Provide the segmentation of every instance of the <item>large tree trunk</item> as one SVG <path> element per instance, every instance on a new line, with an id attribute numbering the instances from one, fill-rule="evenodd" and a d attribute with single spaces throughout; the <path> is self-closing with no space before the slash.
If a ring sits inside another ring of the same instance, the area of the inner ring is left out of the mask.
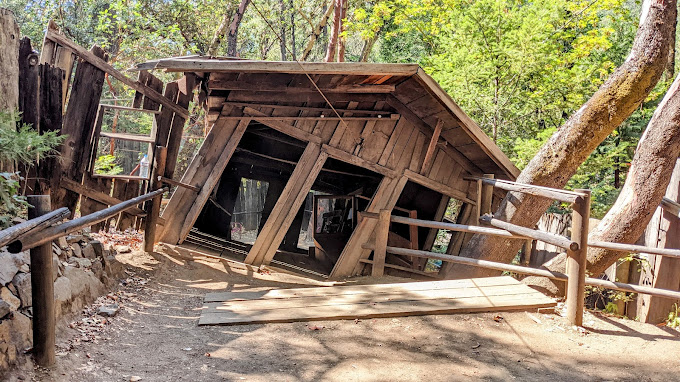
<path id="1" fill-rule="evenodd" d="M 280 6 L 280 39 L 281 61 L 287 61 L 286 52 L 286 17 L 285 19 L 286 7 L 285 0 L 279 0 Z"/>
<path id="2" fill-rule="evenodd" d="M 310 54 L 315 44 L 322 32 L 326 26 L 329 18 L 334 9 L 334 0 L 330 1 L 327 9 L 319 23 L 314 29 L 311 34 L 310 39 L 307 44 L 302 54 L 301 59 L 302 61 L 306 61 Z"/>
<path id="3" fill-rule="evenodd" d="M 216 56 L 219 46 L 222 41 L 227 30 L 228 25 L 231 18 L 231 7 L 229 6 L 226 10 L 224 14 L 221 22 L 217 29 L 216 29 L 212 39 L 207 49 L 206 54 L 210 56 Z"/>
<path id="4" fill-rule="evenodd" d="M 345 62 L 346 39 L 344 35 L 345 29 L 346 29 L 344 21 L 345 21 L 348 4 L 347 0 L 342 0 L 342 5 L 340 19 L 340 25 L 338 37 L 338 62 Z"/>
<path id="5" fill-rule="evenodd" d="M 676 0 L 652 0 L 638 30 L 630 53 L 626 60 L 582 107 L 569 118 L 541 149 L 519 176 L 518 182 L 558 188 L 562 188 L 596 147 L 639 106 L 653 88 L 666 68 L 672 25 L 676 18 Z M 510 191 L 494 216 L 499 219 L 523 226 L 533 227 L 552 202 L 546 199 Z M 517 240 L 508 240 L 496 237 L 475 235 L 462 251 L 463 256 L 508 263 L 512 260 L 523 243 Z M 497 272 L 484 269 L 457 266 L 446 276 L 451 277 L 477 277 L 497 274 Z"/>
<path id="6" fill-rule="evenodd" d="M 229 29 L 229 33 L 227 37 L 228 44 L 227 55 L 231 57 L 237 57 L 237 41 L 238 31 L 245 12 L 247 8 L 250 3 L 250 0 L 242 0 L 234 16 Z"/>
<path id="7" fill-rule="evenodd" d="M 589 235 L 589 241 L 602 241 L 633 244 L 640 238 L 666 192 L 680 151 L 680 77 L 678 77 L 656 110 L 638 145 L 630 170 L 623 188 L 614 205 L 597 226 Z M 588 261 L 587 270 L 594 275 L 599 275 L 620 258 L 624 253 L 595 248 L 590 248 L 588 252 Z M 563 283 L 556 284 L 546 279 L 532 279 L 526 281 L 537 287 L 545 289 L 553 293 L 558 293 Z M 560 255 L 544 265 L 549 269 L 563 271 L 567 255 Z"/>

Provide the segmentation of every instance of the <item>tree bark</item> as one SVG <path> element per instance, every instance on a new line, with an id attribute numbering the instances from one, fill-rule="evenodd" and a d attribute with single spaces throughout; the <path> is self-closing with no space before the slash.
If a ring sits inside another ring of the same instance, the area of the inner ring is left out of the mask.
<path id="1" fill-rule="evenodd" d="M 517 182 L 557 188 L 562 188 L 596 147 L 639 106 L 658 81 L 666 67 L 671 35 L 671 26 L 677 15 L 676 0 L 653 0 L 643 12 L 643 16 L 630 53 L 626 60 L 582 107 L 569 118 L 541 149 L 519 176 Z M 495 214 L 496 218 L 519 225 L 533 227 L 552 202 L 550 200 L 510 191 Z M 493 237 L 475 235 L 462 251 L 460 255 L 494 261 L 510 262 L 522 245 L 522 241 L 514 241 Z M 497 274 L 497 272 L 483 269 L 456 266 L 446 277 L 477 277 Z"/>
<path id="2" fill-rule="evenodd" d="M 250 0 L 242 0 L 234 16 L 231 24 L 229 28 L 228 41 L 228 46 L 227 55 L 231 57 L 237 57 L 237 37 L 239 28 L 245 12 L 247 8 L 250 3 Z"/>
<path id="3" fill-rule="evenodd" d="M 279 0 L 280 8 L 280 41 L 281 61 L 287 61 L 286 42 L 286 20 L 285 16 L 286 10 L 286 5 L 285 0 Z"/>
<path id="4" fill-rule="evenodd" d="M 379 31 L 374 32 L 374 34 L 365 41 L 361 53 L 359 61 L 362 62 L 367 62 L 368 59 L 377 40 L 379 36 L 381 30 L 377 30 Z"/>
<path id="5" fill-rule="evenodd" d="M 229 25 L 229 21 L 231 18 L 231 10 L 227 9 L 223 16 L 221 23 L 215 31 L 214 35 L 208 47 L 206 52 L 208 56 L 217 56 L 217 51 L 222 40 L 223 39 Z"/>
<path id="6" fill-rule="evenodd" d="M 0 8 L 0 106 L 0 111 L 4 112 L 15 113 L 18 107 L 19 95 L 19 28 L 11 11 L 4 8 Z"/>
<path id="7" fill-rule="evenodd" d="M 330 1 L 329 5 L 316 28 L 311 32 L 310 39 L 305 48 L 301 57 L 301 61 L 306 61 L 310 54 L 315 44 L 322 32 L 326 26 L 331 13 L 334 8 L 334 1 Z"/>
<path id="8" fill-rule="evenodd" d="M 346 39 L 344 35 L 345 30 L 345 26 L 344 21 L 346 17 L 348 3 L 346 0 L 342 0 L 342 5 L 340 19 L 340 25 L 338 39 L 338 62 L 345 62 Z"/>
<path id="9" fill-rule="evenodd" d="M 674 82 L 655 112 L 639 143 L 623 188 L 614 205 L 597 226 L 589 235 L 589 241 L 601 241 L 633 244 L 640 238 L 666 192 L 680 151 L 680 76 Z M 594 275 L 599 275 L 626 253 L 590 248 L 588 252 L 588 261 L 587 270 Z M 547 280 L 530 278 L 527 282 L 539 288 L 558 294 L 562 285 Z M 559 255 L 544 266 L 551 270 L 563 270 L 566 256 Z"/>
<path id="10" fill-rule="evenodd" d="M 343 0 L 335 0 L 334 9 L 334 20 L 330 35 L 325 58 L 324 59 L 325 62 L 334 62 L 336 57 L 336 49 L 340 30 L 341 18 L 343 6 Z"/>

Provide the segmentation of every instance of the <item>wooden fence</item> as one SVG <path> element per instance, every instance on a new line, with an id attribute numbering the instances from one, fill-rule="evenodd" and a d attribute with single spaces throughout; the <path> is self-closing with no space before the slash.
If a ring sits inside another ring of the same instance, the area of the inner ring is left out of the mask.
<path id="1" fill-rule="evenodd" d="M 634 245 L 604 242 L 587 242 L 590 204 L 590 190 L 567 191 L 486 178 L 468 178 L 477 182 L 482 194 L 490 194 L 493 186 L 508 191 L 524 192 L 533 195 L 573 204 L 571 238 L 519 226 L 494 218 L 490 214 L 490 205 L 477 211 L 485 214 L 478 219 L 494 228 L 423 220 L 393 216 L 391 210 L 382 210 L 378 213 L 361 213 L 362 218 L 378 219 L 374 243 L 365 243 L 363 247 L 374 251 L 372 266 L 372 275 L 377 276 L 384 272 L 386 253 L 432 259 L 522 274 L 546 277 L 567 282 L 566 296 L 567 317 L 572 324 L 581 326 L 583 321 L 585 286 L 590 285 L 616 290 L 647 294 L 664 298 L 680 299 L 680 292 L 676 291 L 622 283 L 586 277 L 586 257 L 589 246 L 630 253 L 648 253 L 663 256 L 680 258 L 680 250 L 672 249 L 663 249 Z M 522 266 L 469 258 L 407 248 L 391 247 L 387 245 L 390 222 L 416 226 L 504 237 L 508 239 L 526 240 L 531 239 L 546 242 L 566 250 L 568 255 L 566 269 L 566 273 L 556 272 Z"/>

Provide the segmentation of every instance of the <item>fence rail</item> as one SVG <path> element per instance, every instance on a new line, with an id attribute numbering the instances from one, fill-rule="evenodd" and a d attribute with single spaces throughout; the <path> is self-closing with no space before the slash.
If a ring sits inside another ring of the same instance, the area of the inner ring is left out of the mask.
<path id="1" fill-rule="evenodd" d="M 470 177 L 466 180 L 476 181 L 478 185 L 478 194 L 491 194 L 489 188 L 496 187 L 504 190 L 520 192 L 566 202 L 573 203 L 571 238 L 516 225 L 494 218 L 488 214 L 480 217 L 479 221 L 492 225 L 495 228 L 424 220 L 390 215 L 392 210 L 382 210 L 378 213 L 360 213 L 362 218 L 379 219 L 376 227 L 375 242 L 363 244 L 362 248 L 374 251 L 373 260 L 364 263 L 371 263 L 373 276 L 381 275 L 385 267 L 391 267 L 385 263 L 386 253 L 419 258 L 437 259 L 448 262 L 566 281 L 567 318 L 574 325 L 582 325 L 584 308 L 585 286 L 589 285 L 627 292 L 640 293 L 672 299 L 680 299 L 680 291 L 676 291 L 610 281 L 586 277 L 587 251 L 589 246 L 622 252 L 645 253 L 680 258 L 680 249 L 665 249 L 626 244 L 587 240 L 590 205 L 590 190 L 568 191 L 493 179 L 489 177 Z M 438 253 L 415 249 L 386 246 L 390 223 L 397 223 L 415 226 L 503 237 L 509 239 L 525 240 L 530 239 L 546 242 L 567 249 L 567 264 L 565 273 L 516 265 Z M 490 203 L 486 203 L 486 210 L 477 209 L 478 215 L 490 212 Z"/>

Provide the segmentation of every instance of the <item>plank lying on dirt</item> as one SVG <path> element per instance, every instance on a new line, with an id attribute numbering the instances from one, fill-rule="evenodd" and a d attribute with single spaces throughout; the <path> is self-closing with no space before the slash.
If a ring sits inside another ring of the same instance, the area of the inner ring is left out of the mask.
<path id="1" fill-rule="evenodd" d="M 303 321 L 327 319 L 346 319 L 456 313 L 479 312 L 534 309 L 555 306 L 555 301 L 508 276 L 487 278 L 391 284 L 285 289 L 260 292 L 227 292 L 207 294 L 199 325 L 228 325 Z"/>

